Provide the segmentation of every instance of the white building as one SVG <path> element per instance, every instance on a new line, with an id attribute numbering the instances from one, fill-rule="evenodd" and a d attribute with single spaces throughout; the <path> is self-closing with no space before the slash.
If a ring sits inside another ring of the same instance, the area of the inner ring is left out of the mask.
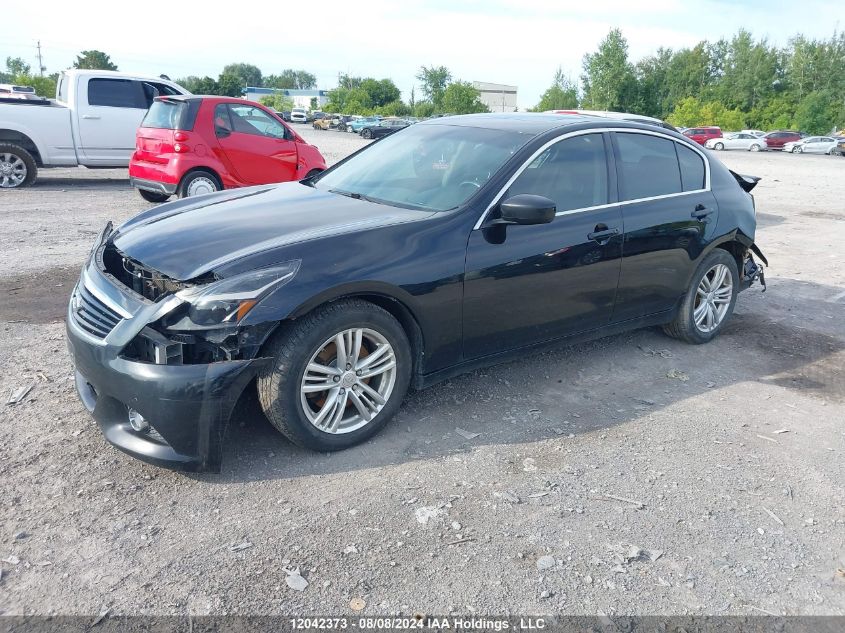
<path id="1" fill-rule="evenodd" d="M 295 107 L 301 107 L 307 110 L 311 110 L 312 99 L 316 99 L 316 109 L 319 109 L 328 102 L 328 91 L 315 89 L 279 89 L 256 87 L 247 87 L 244 93 L 244 97 L 248 100 L 252 101 L 259 102 L 261 97 L 276 94 L 281 94 L 289 98 L 293 101 Z"/>
<path id="2" fill-rule="evenodd" d="M 485 104 L 489 108 L 491 112 L 514 112 L 517 108 L 517 86 L 508 85 L 485 82 L 473 81 L 472 86 L 480 92 L 480 101 Z"/>

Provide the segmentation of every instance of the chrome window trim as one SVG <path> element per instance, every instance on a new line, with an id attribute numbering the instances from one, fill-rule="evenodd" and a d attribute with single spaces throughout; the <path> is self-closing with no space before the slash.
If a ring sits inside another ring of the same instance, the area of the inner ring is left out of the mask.
<path id="1" fill-rule="evenodd" d="M 650 130 L 630 128 L 602 127 L 574 131 L 551 139 L 535 151 L 514 173 L 496 195 L 475 224 L 472 230 L 479 230 L 490 211 L 498 204 L 502 197 L 515 181 L 537 157 L 553 145 L 569 138 L 590 134 L 600 134 L 608 132 L 635 133 L 657 136 L 681 145 L 681 141 L 658 130 Z M 705 184 L 703 189 L 693 190 L 636 199 L 556 212 L 556 217 L 566 215 L 618 206 L 624 206 L 644 202 L 711 191 L 711 173 L 709 161 L 703 150 L 690 144 L 682 145 L 698 153 L 704 163 L 705 169 Z"/>

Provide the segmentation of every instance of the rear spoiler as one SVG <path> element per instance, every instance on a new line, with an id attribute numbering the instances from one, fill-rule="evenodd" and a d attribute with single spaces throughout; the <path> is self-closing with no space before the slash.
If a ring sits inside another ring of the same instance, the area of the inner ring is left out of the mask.
<path id="1" fill-rule="evenodd" d="M 740 186 L 743 190 L 750 193 L 761 179 L 760 177 L 744 175 L 739 174 L 731 170 L 729 170 Z"/>

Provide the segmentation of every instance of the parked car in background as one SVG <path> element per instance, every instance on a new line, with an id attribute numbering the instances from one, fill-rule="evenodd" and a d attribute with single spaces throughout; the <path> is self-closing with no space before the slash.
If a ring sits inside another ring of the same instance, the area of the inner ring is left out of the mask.
<path id="1" fill-rule="evenodd" d="M 347 124 L 347 129 L 352 132 L 356 133 L 360 133 L 363 128 L 367 126 L 372 126 L 378 123 L 381 119 L 381 117 L 375 116 L 368 116 L 370 117 L 365 117 L 354 120 Z"/>
<path id="2" fill-rule="evenodd" d="M 188 94 L 186 90 L 175 83 L 163 79 L 109 71 L 73 69 L 59 73 L 56 100 L 3 100 L 0 104 L 0 184 L 3 189 L 31 185 L 35 180 L 38 168 L 82 165 L 88 167 L 127 167 L 134 150 L 136 131 L 155 96 Z"/>
<path id="3" fill-rule="evenodd" d="M 409 122 L 403 119 L 390 118 L 386 118 L 373 125 L 364 126 L 361 130 L 360 134 L 363 139 L 375 139 L 383 137 L 410 126 Z"/>
<path id="4" fill-rule="evenodd" d="M 327 130 L 330 128 L 332 120 L 329 116 L 326 116 L 318 118 L 314 118 L 312 125 L 313 129 Z"/>
<path id="5" fill-rule="evenodd" d="M 33 87 L 11 84 L 0 84 L 0 99 L 40 100 L 44 97 L 39 97 Z"/>
<path id="6" fill-rule="evenodd" d="M 690 128 L 684 131 L 683 135 L 689 138 L 700 145 L 704 145 L 708 140 L 723 137 L 722 132 L 720 127 L 716 126 L 705 126 L 703 127 L 698 127 Z"/>
<path id="7" fill-rule="evenodd" d="M 220 470 L 227 424 L 244 389 L 253 388 L 270 423 L 297 445 L 321 452 L 347 449 L 377 434 L 397 412 L 409 387 L 421 389 L 464 372 L 509 359 L 523 359 L 536 347 L 596 338 L 635 328 L 661 325 L 668 335 L 695 345 L 710 342 L 729 325 L 739 293 L 761 279 L 763 256 L 755 243 L 757 217 L 750 192 L 758 179 L 734 175 L 712 154 L 669 131 L 643 124 L 617 123 L 613 132 L 598 118 L 515 113 L 460 116 L 424 122 L 370 145 L 316 177 L 300 182 L 213 194 L 189 204 L 173 203 L 139 214 L 113 231 L 110 222 L 101 232 L 73 290 L 66 314 L 67 339 L 78 395 L 109 442 L 133 456 L 160 466 L 193 470 Z M 733 340 L 706 353 L 730 363 L 741 343 Z"/>
<path id="8" fill-rule="evenodd" d="M 713 149 L 718 151 L 725 150 L 736 150 L 759 151 L 765 148 L 765 142 L 761 139 L 749 133 L 743 133 L 731 133 L 721 137 L 708 139 L 704 144 L 708 149 Z"/>
<path id="9" fill-rule="evenodd" d="M 343 132 L 347 131 L 347 127 L 349 123 L 353 120 L 353 115 L 342 115 L 338 118 L 338 122 L 336 128 L 339 131 Z"/>
<path id="10" fill-rule="evenodd" d="M 751 130 L 741 130 L 740 133 L 746 134 L 750 134 L 756 137 L 761 137 L 765 135 L 765 132 L 761 130 L 749 129 Z"/>
<path id="11" fill-rule="evenodd" d="M 182 198 L 238 187 L 298 180 L 315 175 L 326 168 L 325 160 L 316 147 L 307 143 L 268 108 L 253 102 L 227 97 L 173 96 L 156 98 L 137 132 L 136 150 L 129 166 L 130 181 L 143 198 L 151 202 L 163 202 L 174 194 Z"/>
<path id="12" fill-rule="evenodd" d="M 292 108 L 290 116 L 290 121 L 296 123 L 306 123 L 308 120 L 308 114 L 306 108 Z"/>
<path id="13" fill-rule="evenodd" d="M 799 132 L 791 131 L 773 131 L 762 137 L 766 143 L 767 149 L 774 150 L 782 150 L 784 145 L 789 142 L 795 142 L 800 141 L 802 137 Z"/>
<path id="14" fill-rule="evenodd" d="M 838 140 L 836 148 L 834 153 L 839 155 L 840 156 L 845 156 L 845 138 Z"/>
<path id="15" fill-rule="evenodd" d="M 832 155 L 836 153 L 836 149 L 838 144 L 838 140 L 832 137 L 820 136 L 810 136 L 797 141 L 788 142 L 784 144 L 782 149 L 786 152 L 797 153 L 826 154 Z"/>
<path id="16" fill-rule="evenodd" d="M 277 115 L 281 117 L 283 121 L 287 122 L 291 122 L 291 112 L 289 111 L 275 111 Z"/>

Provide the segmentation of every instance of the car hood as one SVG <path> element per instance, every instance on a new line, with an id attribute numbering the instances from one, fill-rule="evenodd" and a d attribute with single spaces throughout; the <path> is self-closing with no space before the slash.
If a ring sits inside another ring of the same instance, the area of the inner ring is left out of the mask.
<path id="1" fill-rule="evenodd" d="M 431 212 L 404 209 L 355 199 L 323 191 L 296 182 L 277 185 L 253 187 L 186 199 L 156 207 L 133 218 L 120 227 L 110 238 L 115 248 L 128 257 L 171 278 L 182 281 L 191 280 L 237 260 L 292 244 L 423 219 L 430 216 Z"/>

